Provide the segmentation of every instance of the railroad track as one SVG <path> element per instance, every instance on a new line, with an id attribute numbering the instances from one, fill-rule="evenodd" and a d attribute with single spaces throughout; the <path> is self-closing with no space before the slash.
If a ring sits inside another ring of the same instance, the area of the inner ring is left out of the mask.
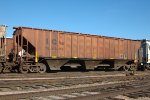
<path id="1" fill-rule="evenodd" d="M 17 79 L 22 78 L 35 78 L 35 77 L 40 79 L 41 77 L 41 79 L 44 78 L 54 79 L 56 77 L 63 77 L 61 78 L 66 77 L 64 78 L 69 77 L 73 77 L 77 78 L 78 76 L 78 78 L 83 77 L 83 78 L 90 77 L 96 77 L 94 76 L 98 77 L 102 77 L 117 76 L 123 76 L 127 73 L 126 72 L 118 71 L 110 71 L 106 72 L 102 71 L 93 71 L 81 72 L 75 71 L 77 72 L 62 72 L 50 73 L 46 73 L 42 74 L 36 73 L 22 74 L 14 73 L 10 73 L 0 74 L 0 80 L 4 79 L 8 79 L 6 80 L 10 79 L 19 78 Z M 150 71 L 144 71 L 144 73 L 140 71 L 137 71 L 136 74 L 138 75 L 142 75 L 149 74 L 150 72 Z"/>
<path id="2" fill-rule="evenodd" d="M 150 81 L 150 77 L 149 75 L 137 76 L 139 75 L 133 76 L 127 76 L 123 75 L 125 76 L 118 76 L 112 77 L 114 76 L 104 77 L 95 77 L 77 78 L 73 77 L 67 78 L 69 77 L 63 78 L 50 79 L 34 80 L 1 80 L 0 83 L 1 84 L 0 89 L 0 100 L 19 100 L 17 99 L 24 100 L 54 100 L 63 99 L 82 100 L 100 99 L 104 98 L 113 97 L 120 95 L 132 93 L 148 89 L 150 84 L 149 79 Z M 111 99 L 113 98 L 108 98 Z"/>
<path id="3" fill-rule="evenodd" d="M 56 98 L 59 99 L 79 100 L 96 100 L 110 97 L 114 97 L 118 95 L 128 94 L 130 93 L 142 91 L 148 89 L 150 90 L 150 81 L 145 81 L 145 80 L 141 82 L 137 81 L 124 81 L 112 82 L 97 84 L 99 83 L 91 84 L 85 84 L 73 86 L 66 86 L 58 88 L 44 89 L 33 90 L 27 91 L 10 92 L 6 92 L 0 93 L 1 95 L 0 99 L 3 100 L 21 99 L 32 100 L 39 100 L 37 99 L 44 100 L 52 100 L 50 99 L 56 100 Z"/>

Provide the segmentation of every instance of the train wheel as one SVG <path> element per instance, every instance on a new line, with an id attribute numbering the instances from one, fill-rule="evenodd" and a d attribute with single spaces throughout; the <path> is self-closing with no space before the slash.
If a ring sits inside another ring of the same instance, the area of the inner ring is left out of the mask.
<path id="1" fill-rule="evenodd" d="M 150 66 L 148 64 L 145 68 L 148 70 L 150 70 Z"/>
<path id="2" fill-rule="evenodd" d="M 29 67 L 28 65 L 20 65 L 19 71 L 24 74 L 28 73 L 29 69 L 28 71 Z"/>
<path id="3" fill-rule="evenodd" d="M 130 71 L 134 71 L 137 70 L 135 65 L 131 65 L 130 67 Z"/>
<path id="4" fill-rule="evenodd" d="M 130 67 L 126 66 L 123 66 L 123 70 L 125 71 L 129 71 Z"/>
<path id="5" fill-rule="evenodd" d="M 30 65 L 29 70 L 31 73 L 39 72 L 39 68 L 36 66 L 31 66 Z"/>
<path id="6" fill-rule="evenodd" d="M 147 70 L 146 69 L 144 64 L 143 66 L 141 66 L 140 70 L 143 71 Z"/>
<path id="7" fill-rule="evenodd" d="M 39 69 L 39 73 L 45 73 L 46 72 L 46 68 L 45 64 L 39 63 L 38 65 Z"/>

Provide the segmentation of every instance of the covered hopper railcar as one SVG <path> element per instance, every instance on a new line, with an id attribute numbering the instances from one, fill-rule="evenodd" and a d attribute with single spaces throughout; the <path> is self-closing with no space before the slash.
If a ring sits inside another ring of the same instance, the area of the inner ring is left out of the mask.
<path id="1" fill-rule="evenodd" d="M 60 68 L 62 69 L 70 67 L 75 67 L 85 70 L 83 69 L 104 68 L 112 68 L 117 70 L 119 69 L 128 70 L 136 67 L 136 63 L 138 62 L 138 49 L 139 49 L 141 45 L 141 41 L 135 40 L 125 39 L 121 38 L 117 38 L 102 36 L 93 35 L 70 32 L 52 30 L 42 29 L 23 27 L 14 27 L 15 30 L 13 35 L 14 45 L 15 59 L 17 60 L 19 55 L 23 63 L 21 64 L 25 64 L 21 69 L 22 72 L 39 72 L 44 73 L 42 72 L 48 71 L 52 69 L 56 69 Z"/>

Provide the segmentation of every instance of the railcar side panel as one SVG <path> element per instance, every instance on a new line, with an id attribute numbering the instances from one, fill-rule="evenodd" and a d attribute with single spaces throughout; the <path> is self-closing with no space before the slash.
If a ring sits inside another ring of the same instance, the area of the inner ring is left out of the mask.
<path id="1" fill-rule="evenodd" d="M 103 59 L 104 57 L 104 38 L 100 37 L 98 39 L 98 55 L 99 59 Z"/>
<path id="2" fill-rule="evenodd" d="M 45 55 L 46 57 L 50 57 L 50 37 L 51 39 L 50 35 L 50 31 L 46 31 L 45 34 Z"/>
<path id="3" fill-rule="evenodd" d="M 85 56 L 87 58 L 92 58 L 92 38 L 90 36 L 86 36 L 85 39 L 85 53 L 86 51 Z"/>
<path id="4" fill-rule="evenodd" d="M 23 29 L 22 32 L 18 33 L 21 34 L 22 34 L 24 38 L 28 41 L 33 45 L 35 45 L 35 41 L 36 39 L 35 38 L 37 34 L 37 32 L 35 32 L 40 30 L 28 29 Z"/>
<path id="5" fill-rule="evenodd" d="M 44 31 L 40 30 L 37 32 L 37 37 L 36 37 L 36 40 L 37 40 L 36 42 L 37 42 L 36 52 L 38 53 L 38 56 L 46 56 L 44 55 L 44 43 L 45 41 L 44 41 L 45 39 L 44 39 Z M 42 35 L 41 34 L 42 34 Z M 43 40 L 44 39 L 44 40 Z"/>
<path id="6" fill-rule="evenodd" d="M 53 58 L 58 57 L 58 32 L 52 31 L 51 36 L 51 57 L 55 57 Z"/>
<path id="7" fill-rule="evenodd" d="M 134 53 L 135 46 L 135 42 L 133 42 L 135 41 L 131 42 L 131 59 L 134 59 L 135 51 Z"/>
<path id="8" fill-rule="evenodd" d="M 119 40 L 117 39 L 114 40 L 115 50 L 115 59 L 119 59 Z"/>
<path id="9" fill-rule="evenodd" d="M 109 42 L 110 43 L 108 38 L 104 38 L 104 59 L 109 59 L 109 54 L 110 56 L 109 52 L 110 54 L 109 50 L 110 46 Z"/>
<path id="10" fill-rule="evenodd" d="M 6 38 L 6 56 L 8 57 L 9 54 L 13 48 L 13 39 L 11 38 Z"/>
<path id="11" fill-rule="evenodd" d="M 128 59 L 127 55 L 128 57 L 128 41 L 127 40 L 123 40 L 123 43 L 124 47 L 123 45 L 124 49 L 124 53 L 123 51 L 124 57 L 124 59 Z"/>
<path id="12" fill-rule="evenodd" d="M 85 53 L 86 53 L 85 44 L 85 36 L 83 35 L 78 35 L 78 58 L 86 58 Z M 73 41 L 73 40 L 72 39 L 72 41 Z"/>
<path id="13" fill-rule="evenodd" d="M 38 56 L 45 57 L 49 57 L 69 58 L 76 58 L 101 59 L 127 59 L 134 60 L 136 55 L 135 55 L 137 51 L 140 46 L 140 41 L 137 41 L 125 39 L 116 38 L 100 36 L 91 35 L 83 34 L 72 33 L 59 31 L 49 30 L 40 29 L 26 28 L 21 27 L 21 28 L 16 29 L 15 35 L 20 36 L 16 34 L 18 34 L 22 35 L 24 39 L 25 39 L 31 43 L 38 53 Z"/>
<path id="14" fill-rule="evenodd" d="M 67 58 L 71 58 L 72 56 L 72 52 L 71 39 L 71 34 L 65 34 L 65 57 Z"/>
<path id="15" fill-rule="evenodd" d="M 97 59 L 98 55 L 98 45 L 97 47 L 98 44 L 97 40 L 98 42 L 98 38 L 96 37 L 92 37 L 92 57 L 93 59 Z"/>
<path id="16" fill-rule="evenodd" d="M 131 42 L 132 41 L 128 40 L 128 59 L 129 59 L 133 58 L 130 56 L 132 55 L 131 48 Z"/>
<path id="17" fill-rule="evenodd" d="M 109 52 L 110 56 L 109 57 L 110 59 L 114 59 L 115 57 L 115 48 L 114 39 L 112 38 L 110 38 L 109 42 L 110 40 L 110 45 L 109 43 L 110 47 Z"/>
<path id="18" fill-rule="evenodd" d="M 78 56 L 78 41 L 79 43 L 78 39 L 78 35 L 70 35 L 72 36 L 71 41 L 72 45 L 71 43 L 72 49 L 72 58 L 77 58 Z"/>
<path id="19" fill-rule="evenodd" d="M 59 48 L 58 53 L 59 55 L 58 56 L 63 58 L 64 56 L 65 58 L 65 34 L 63 33 L 59 33 Z"/>

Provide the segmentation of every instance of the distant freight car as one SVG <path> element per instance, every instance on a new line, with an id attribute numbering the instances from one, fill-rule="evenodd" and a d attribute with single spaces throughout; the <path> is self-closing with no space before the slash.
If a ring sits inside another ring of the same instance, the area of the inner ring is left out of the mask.
<path id="1" fill-rule="evenodd" d="M 2 48 L 4 49 L 0 49 L 0 55 L 2 55 L 6 53 L 6 59 L 7 59 L 9 54 L 13 48 L 13 39 L 11 38 L 6 38 L 6 48 L 3 48 L 5 46 L 4 43 L 5 42 L 4 39 L 1 39 L 0 44 L 0 48 Z M 5 49 L 7 50 L 4 50 Z"/>
<path id="2" fill-rule="evenodd" d="M 62 69 L 70 67 L 75 67 L 85 70 L 83 69 L 104 68 L 112 68 L 117 70 L 121 69 L 125 70 L 129 70 L 135 68 L 138 61 L 138 51 L 141 45 L 141 41 L 119 38 L 110 37 L 93 35 L 70 32 L 52 30 L 42 29 L 23 27 L 14 27 L 15 30 L 13 35 L 14 43 L 14 50 L 16 55 L 19 51 L 21 55 L 21 57 L 25 55 L 28 56 L 25 58 L 31 58 L 35 59 L 35 62 L 42 63 L 43 63 L 43 68 L 40 72 L 42 73 L 51 69 L 55 69 L 60 68 Z M 24 70 L 21 71 L 26 72 L 36 72 L 38 67 L 31 64 L 28 64 L 29 67 Z"/>

